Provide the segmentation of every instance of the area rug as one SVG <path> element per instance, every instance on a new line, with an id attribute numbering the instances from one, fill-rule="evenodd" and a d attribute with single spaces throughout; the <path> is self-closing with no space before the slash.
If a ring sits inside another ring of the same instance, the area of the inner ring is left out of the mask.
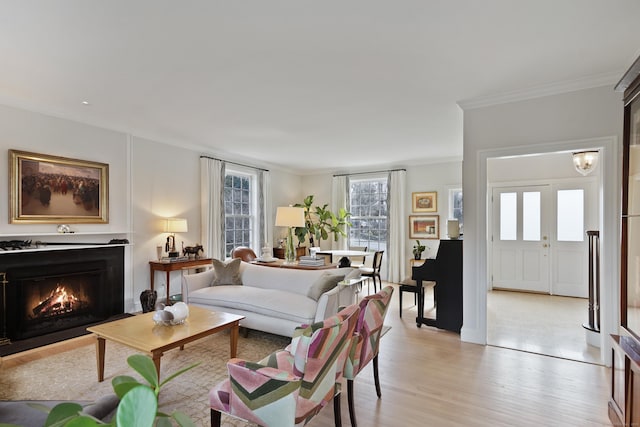
<path id="1" fill-rule="evenodd" d="M 99 383 L 97 379 L 95 345 L 88 345 L 12 367 L 0 367 L 0 400 L 93 400 L 112 392 L 111 380 L 117 375 L 130 375 L 140 378 L 126 363 L 126 358 L 137 351 L 107 340 L 105 360 L 105 382 Z M 200 362 L 200 365 L 171 381 L 161 390 L 160 399 L 161 408 L 165 413 L 176 409 L 188 415 L 196 425 L 210 425 L 208 391 L 214 385 L 227 377 L 226 363 L 229 358 L 229 331 L 224 331 L 214 335 L 186 345 L 184 350 L 174 349 L 164 354 L 161 360 L 161 379 L 193 363 Z M 248 337 L 240 337 L 237 357 L 256 362 L 278 348 L 283 348 L 290 342 L 290 338 L 250 330 Z M 236 427 L 253 425 L 231 417 L 224 416 L 223 425 Z"/>

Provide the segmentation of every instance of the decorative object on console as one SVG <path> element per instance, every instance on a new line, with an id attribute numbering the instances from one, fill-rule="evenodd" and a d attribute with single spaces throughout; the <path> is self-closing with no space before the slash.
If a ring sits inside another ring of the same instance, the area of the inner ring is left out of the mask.
<path id="1" fill-rule="evenodd" d="M 412 211 L 417 213 L 422 212 L 437 212 L 437 192 L 412 192 Z"/>
<path id="2" fill-rule="evenodd" d="M 184 233 L 188 231 L 188 227 L 187 220 L 183 218 L 167 218 L 166 221 L 165 232 L 170 233 L 170 236 L 167 237 L 167 241 L 165 246 L 165 250 L 170 258 L 177 257 L 180 255 L 176 248 L 175 243 L 175 233 Z"/>
<path id="3" fill-rule="evenodd" d="M 183 246 L 182 250 L 183 256 L 187 256 L 189 258 L 193 258 L 197 259 L 202 257 L 204 253 L 203 246 L 197 243 L 193 246 L 189 246 L 185 247 Z"/>
<path id="4" fill-rule="evenodd" d="M 585 176 L 591 173 L 596 167 L 598 163 L 599 157 L 599 152 L 596 150 L 592 150 L 588 151 L 577 152 L 572 154 L 573 161 L 576 171 Z"/>
<path id="5" fill-rule="evenodd" d="M 288 263 L 294 263 L 296 258 L 296 253 L 293 242 L 293 228 L 301 227 L 305 227 L 305 210 L 299 207 L 287 206 L 289 207 L 278 207 L 276 213 L 275 226 L 282 227 L 287 227 L 287 238 L 285 248 L 285 261 Z"/>
<path id="6" fill-rule="evenodd" d="M 13 150 L 9 150 L 10 174 L 9 202 L 10 206 L 10 223 L 59 223 L 63 221 L 67 223 L 108 223 L 108 164 Z"/>
<path id="7" fill-rule="evenodd" d="M 459 221 L 456 219 L 451 219 L 447 221 L 447 233 L 449 238 L 452 239 L 458 239 L 460 236 L 460 232 Z"/>

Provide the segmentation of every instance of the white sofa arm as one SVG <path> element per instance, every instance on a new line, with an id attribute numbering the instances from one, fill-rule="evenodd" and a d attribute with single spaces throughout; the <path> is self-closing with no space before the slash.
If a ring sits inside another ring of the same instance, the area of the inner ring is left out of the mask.
<path id="1" fill-rule="evenodd" d="M 195 291 L 195 290 L 211 286 L 215 277 L 215 269 L 210 269 L 202 273 L 187 274 L 183 275 L 182 280 L 182 298 L 185 303 L 189 303 L 189 292 Z"/>
<path id="2" fill-rule="evenodd" d="M 322 294 L 318 300 L 315 319 L 313 320 L 316 322 L 321 321 L 335 314 L 339 311 L 340 306 L 347 306 L 353 304 L 355 299 L 355 286 L 342 286 L 338 285 L 332 289 Z"/>

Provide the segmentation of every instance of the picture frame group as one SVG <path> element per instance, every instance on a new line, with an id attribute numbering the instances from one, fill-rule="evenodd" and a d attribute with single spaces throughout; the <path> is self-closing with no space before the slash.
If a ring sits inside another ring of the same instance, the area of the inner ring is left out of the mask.
<path id="1" fill-rule="evenodd" d="M 108 168 L 108 164 L 16 150 L 9 150 L 10 190 L 10 223 L 108 223 Z"/>

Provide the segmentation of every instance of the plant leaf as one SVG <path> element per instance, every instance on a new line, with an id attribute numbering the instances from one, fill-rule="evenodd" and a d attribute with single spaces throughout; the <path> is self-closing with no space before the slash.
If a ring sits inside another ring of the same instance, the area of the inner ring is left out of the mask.
<path id="1" fill-rule="evenodd" d="M 196 427 L 196 426 L 188 416 L 181 412 L 177 411 L 175 411 L 172 415 L 173 419 L 177 422 L 179 426 L 184 427 Z"/>
<path id="2" fill-rule="evenodd" d="M 145 385 L 142 384 L 132 377 L 128 376 L 116 376 L 112 381 L 112 386 L 115 393 L 120 399 L 129 391 L 133 388 L 139 385 Z"/>
<path id="3" fill-rule="evenodd" d="M 63 402 L 53 407 L 50 412 L 45 422 L 44 427 L 47 427 L 59 425 L 64 425 L 64 423 L 72 417 L 77 416 L 83 409 L 81 405 L 77 403 L 73 402 Z"/>
<path id="4" fill-rule="evenodd" d="M 186 372 L 187 371 L 192 369 L 199 365 L 200 365 L 201 362 L 197 362 L 180 370 L 172 374 L 161 382 L 159 386 L 162 386 L 173 379 L 174 378 Z"/>
<path id="5" fill-rule="evenodd" d="M 158 375 L 154 364 L 151 358 L 147 356 L 139 354 L 135 354 L 128 357 L 127 361 L 129 365 L 145 379 L 152 387 L 152 388 L 157 389 L 159 385 L 158 379 Z"/>
<path id="6" fill-rule="evenodd" d="M 156 422 L 156 427 L 172 427 L 172 424 L 170 418 L 164 417 L 163 418 L 159 418 Z"/>
<path id="7" fill-rule="evenodd" d="M 123 397 L 118 406 L 116 417 L 116 422 L 118 426 L 135 427 L 153 427 L 157 410 L 157 397 L 151 388 L 140 384 L 139 386 L 132 389 Z"/>

